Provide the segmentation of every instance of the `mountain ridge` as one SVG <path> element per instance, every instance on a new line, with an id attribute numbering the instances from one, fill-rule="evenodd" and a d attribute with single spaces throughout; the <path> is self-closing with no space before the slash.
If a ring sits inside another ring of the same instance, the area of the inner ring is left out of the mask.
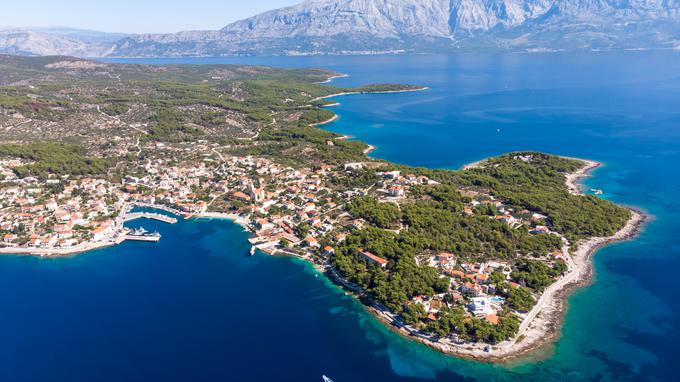
<path id="1" fill-rule="evenodd" d="M 362 0 L 309 0 L 299 4 L 262 13 L 230 24 L 217 31 L 187 31 L 169 34 L 151 34 L 125 35 L 118 39 L 92 42 L 66 35 L 56 35 L 35 31 L 26 36 L 4 36 L 9 32 L 0 30 L 0 52 L 11 52 L 12 45 L 27 54 L 54 53 L 96 57 L 100 56 L 127 57 L 253 55 L 364 54 L 410 52 L 435 52 L 461 50 L 501 50 L 524 51 L 624 49 L 667 49 L 680 47 L 680 0 Z"/>

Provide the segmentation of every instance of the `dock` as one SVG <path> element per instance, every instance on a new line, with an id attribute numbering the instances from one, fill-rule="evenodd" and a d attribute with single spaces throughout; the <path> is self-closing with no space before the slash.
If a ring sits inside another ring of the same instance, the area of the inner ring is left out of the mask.
<path id="1" fill-rule="evenodd" d="M 157 213 L 141 212 L 134 213 L 129 213 L 124 217 L 124 221 L 127 222 L 133 220 L 142 218 L 155 220 L 171 224 L 177 223 L 177 219 L 169 216 Z"/>

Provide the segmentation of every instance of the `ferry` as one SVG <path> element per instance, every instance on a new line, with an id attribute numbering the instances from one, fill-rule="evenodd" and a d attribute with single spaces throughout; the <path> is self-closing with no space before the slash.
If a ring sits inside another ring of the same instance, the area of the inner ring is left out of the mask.
<path id="1" fill-rule="evenodd" d="M 149 232 L 142 228 L 134 229 L 128 232 L 126 239 L 130 240 L 156 242 L 160 240 L 161 236 L 158 232 Z"/>

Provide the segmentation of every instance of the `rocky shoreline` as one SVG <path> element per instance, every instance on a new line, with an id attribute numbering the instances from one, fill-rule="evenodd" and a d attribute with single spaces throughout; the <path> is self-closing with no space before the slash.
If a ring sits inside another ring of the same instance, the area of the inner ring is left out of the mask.
<path id="1" fill-rule="evenodd" d="M 491 347 L 493 351 L 488 351 L 486 344 L 456 344 L 426 335 L 401 323 L 399 319 L 384 309 L 376 305 L 366 305 L 367 310 L 397 333 L 441 352 L 462 358 L 491 363 L 505 363 L 535 353 L 559 339 L 566 314 L 568 298 L 574 291 L 591 283 L 594 270 L 592 257 L 596 251 L 610 244 L 630 240 L 637 236 L 649 217 L 643 212 L 630 208 L 631 217 L 625 226 L 612 236 L 592 238 L 584 242 L 579 243 L 578 248 L 572 255 L 571 271 L 548 288 L 537 303 L 533 317 L 523 321 L 519 331 L 514 338 Z M 585 163 L 584 167 L 566 176 L 565 182 L 570 191 L 575 194 L 582 194 L 580 180 L 590 175 L 590 171 L 602 165 L 594 161 L 579 159 Z M 469 168 L 479 165 L 481 161 L 464 167 Z"/>

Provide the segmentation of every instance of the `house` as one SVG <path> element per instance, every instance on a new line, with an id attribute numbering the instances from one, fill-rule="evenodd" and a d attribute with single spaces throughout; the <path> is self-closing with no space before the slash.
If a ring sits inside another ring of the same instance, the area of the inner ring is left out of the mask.
<path id="1" fill-rule="evenodd" d="M 535 222 L 541 221 L 547 219 L 547 216 L 537 213 L 533 213 L 531 219 L 534 223 Z"/>
<path id="2" fill-rule="evenodd" d="M 352 226 L 357 229 L 362 229 L 365 225 L 365 220 L 361 219 L 356 219 L 352 222 Z"/>
<path id="3" fill-rule="evenodd" d="M 495 314 L 489 314 L 484 317 L 484 318 L 486 321 L 494 325 L 496 325 L 499 323 L 499 319 L 497 315 Z"/>
<path id="4" fill-rule="evenodd" d="M 457 270 L 448 270 L 447 273 L 451 275 L 454 278 L 458 279 L 462 279 L 465 277 L 465 273 L 463 271 Z"/>
<path id="5" fill-rule="evenodd" d="M 475 281 L 480 284 L 484 284 L 488 282 L 488 276 L 487 274 L 479 273 L 475 275 Z"/>
<path id="6" fill-rule="evenodd" d="M 335 255 L 335 251 L 333 247 L 329 246 L 325 246 L 327 247 L 324 247 L 324 254 L 329 255 Z"/>
<path id="7" fill-rule="evenodd" d="M 235 192 L 231 194 L 236 199 L 245 202 L 249 202 L 251 199 L 251 197 L 242 192 L 238 191 Z"/>
<path id="8" fill-rule="evenodd" d="M 383 268 L 387 268 L 388 260 L 384 259 L 369 252 L 363 250 L 359 250 L 359 255 L 370 262 L 371 262 L 378 265 Z"/>
<path id="9" fill-rule="evenodd" d="M 550 232 L 549 228 L 545 226 L 537 226 L 529 233 L 536 234 L 549 234 Z"/>
<path id="10" fill-rule="evenodd" d="M 3 238 L 3 242 L 6 244 L 10 244 L 18 238 L 19 237 L 15 234 L 5 234 Z"/>
<path id="11" fill-rule="evenodd" d="M 305 238 L 304 241 L 307 246 L 311 248 L 320 248 L 320 245 L 317 239 L 313 237 L 310 236 L 310 237 Z"/>
<path id="12" fill-rule="evenodd" d="M 92 230 L 91 232 L 94 240 L 100 240 L 106 237 L 106 235 L 110 233 L 112 228 L 111 224 L 109 223 L 104 223 Z"/>
<path id="13" fill-rule="evenodd" d="M 394 187 L 390 187 L 388 191 L 388 195 L 391 197 L 403 197 L 405 194 L 404 188 L 400 186 L 392 186 Z"/>
<path id="14" fill-rule="evenodd" d="M 275 228 L 275 225 L 268 220 L 266 219 L 258 219 L 257 218 L 255 226 L 260 230 L 267 230 Z"/>
<path id="15" fill-rule="evenodd" d="M 262 188 L 257 188 L 251 187 L 250 193 L 250 197 L 254 199 L 256 201 L 261 201 L 265 199 L 266 197 L 266 193 L 264 189 Z"/>
<path id="16" fill-rule="evenodd" d="M 484 316 L 491 315 L 496 313 L 489 300 L 487 297 L 474 297 L 468 307 L 471 313 L 477 316 Z"/>
<path id="17" fill-rule="evenodd" d="M 447 260 L 450 262 L 453 260 L 455 260 L 455 255 L 450 253 L 443 252 L 436 255 L 435 260 L 439 262 L 446 260 Z"/>
<path id="18" fill-rule="evenodd" d="M 510 225 L 516 222 L 516 220 L 513 216 L 509 215 L 499 215 L 501 216 L 496 216 L 496 220 L 503 223 Z"/>
<path id="19" fill-rule="evenodd" d="M 344 169 L 346 170 L 355 171 L 360 170 L 364 167 L 363 163 L 359 162 L 354 162 L 356 163 L 348 163 L 344 165 Z"/>
<path id="20" fill-rule="evenodd" d="M 383 173 L 383 177 L 387 179 L 396 179 L 400 177 L 400 171 L 389 171 Z"/>
<path id="21" fill-rule="evenodd" d="M 482 295 L 483 293 L 482 289 L 480 285 L 474 284 L 468 281 L 468 282 L 463 283 L 461 287 L 461 291 L 464 293 L 468 293 L 474 297 L 478 297 Z"/>

